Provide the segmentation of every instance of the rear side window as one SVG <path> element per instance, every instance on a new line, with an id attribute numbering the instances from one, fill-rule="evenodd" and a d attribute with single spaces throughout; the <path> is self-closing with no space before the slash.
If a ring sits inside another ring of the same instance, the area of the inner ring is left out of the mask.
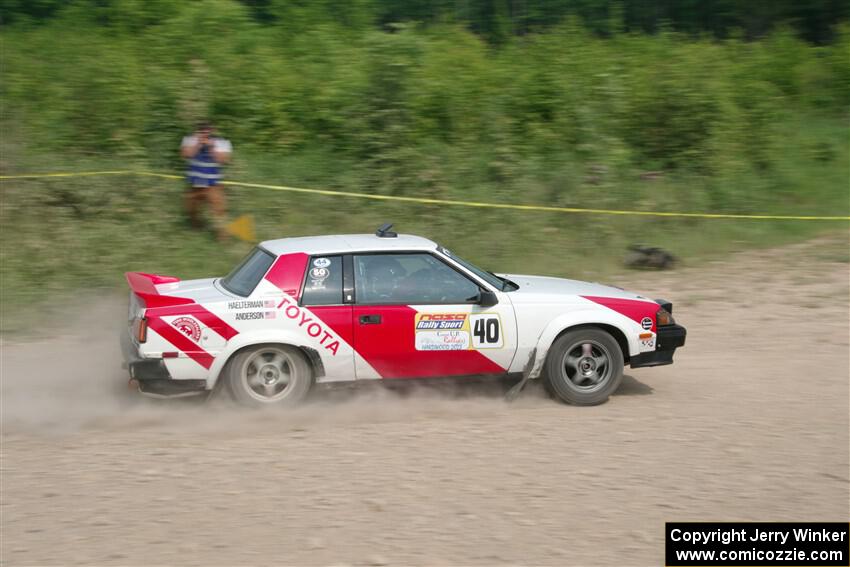
<path id="1" fill-rule="evenodd" d="M 312 258 L 307 271 L 302 298 L 302 305 L 338 305 L 342 304 L 343 285 L 342 260 L 340 256 L 322 256 Z"/>
<path id="2" fill-rule="evenodd" d="M 267 272 L 275 259 L 274 255 L 261 248 L 254 248 L 232 272 L 221 281 L 221 285 L 228 291 L 234 294 L 244 297 L 249 296 L 260 281 Z"/>

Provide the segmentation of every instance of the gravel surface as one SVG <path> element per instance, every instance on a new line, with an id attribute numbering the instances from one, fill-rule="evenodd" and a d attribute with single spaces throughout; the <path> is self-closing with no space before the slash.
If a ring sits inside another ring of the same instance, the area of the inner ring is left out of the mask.
<path id="1" fill-rule="evenodd" d="M 295 411 L 243 412 L 223 403 L 141 401 L 124 390 L 126 378 L 118 367 L 116 328 L 126 308 L 114 298 L 86 308 L 71 328 L 40 341 L 2 345 L 2 497 L 0 501 L 0 562 L 5 565 L 663 565 L 663 522 L 676 520 L 847 521 L 850 511 L 848 389 L 849 324 L 847 234 L 802 245 L 742 254 L 721 262 L 664 273 L 631 273 L 615 283 L 674 302 L 676 319 L 688 328 L 688 341 L 672 366 L 627 371 L 622 388 L 606 405 L 580 409 L 551 401 L 535 383 L 512 405 L 501 400 L 504 384 L 490 382 L 420 387 L 399 392 L 378 386 L 322 393 Z"/>

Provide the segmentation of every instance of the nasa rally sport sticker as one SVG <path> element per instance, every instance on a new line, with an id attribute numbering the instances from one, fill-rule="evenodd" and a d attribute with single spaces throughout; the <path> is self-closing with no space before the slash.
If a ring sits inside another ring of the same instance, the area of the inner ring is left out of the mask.
<path id="1" fill-rule="evenodd" d="M 331 265 L 331 260 L 328 258 L 317 258 L 313 260 L 313 265 L 317 268 L 326 268 Z"/>
<path id="2" fill-rule="evenodd" d="M 435 351 L 466 350 L 470 349 L 470 335 L 467 314 L 463 313 L 417 313 L 415 320 L 415 349 L 419 351 Z"/>
<path id="3" fill-rule="evenodd" d="M 196 342 L 200 341 L 201 331 L 200 326 L 193 318 L 187 317 L 180 317 L 172 321 L 172 325 L 178 329 L 182 333 Z"/>
<path id="4" fill-rule="evenodd" d="M 503 348 L 503 342 L 500 319 L 497 313 L 470 314 L 464 313 L 418 313 L 415 318 L 415 348 L 419 351 L 439 351 L 491 349 Z"/>
<path id="5" fill-rule="evenodd" d="M 641 321 L 641 325 L 643 329 L 648 330 L 652 329 L 652 322 L 651 318 L 647 317 L 644 317 Z"/>

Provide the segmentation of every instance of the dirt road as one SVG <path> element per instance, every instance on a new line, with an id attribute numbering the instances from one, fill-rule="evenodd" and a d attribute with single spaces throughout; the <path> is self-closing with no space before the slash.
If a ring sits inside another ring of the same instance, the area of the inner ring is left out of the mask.
<path id="1" fill-rule="evenodd" d="M 846 233 L 834 239 L 736 256 L 726 261 L 665 274 L 633 273 L 615 283 L 674 301 L 676 318 L 689 329 L 688 343 L 670 367 L 628 371 L 622 389 L 606 405 L 590 408 L 567 407 L 550 400 L 535 386 L 513 405 L 501 401 L 498 386 L 485 384 L 457 390 L 425 389 L 403 395 L 379 389 L 323 396 L 297 411 L 247 414 L 219 404 L 134 403 L 123 394 L 112 323 L 123 316 L 121 302 L 107 302 L 85 315 L 75 331 L 46 341 L 2 347 L 2 563 L 6 565 L 58 564 L 117 565 L 663 565 L 663 522 L 678 520 L 848 520 L 850 491 L 848 476 L 848 355 L 848 251 Z"/>

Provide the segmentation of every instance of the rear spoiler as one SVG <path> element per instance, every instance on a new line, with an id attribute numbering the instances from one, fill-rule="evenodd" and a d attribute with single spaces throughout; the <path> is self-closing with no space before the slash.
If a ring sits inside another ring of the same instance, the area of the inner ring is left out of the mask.
<path id="1" fill-rule="evenodd" d="M 169 296 L 160 294 L 156 289 L 156 285 L 179 282 L 179 278 L 168 276 L 164 276 L 139 272 L 127 272 L 125 275 L 129 286 L 134 294 L 149 308 L 189 304 L 195 303 L 192 299 L 188 298 Z"/>

